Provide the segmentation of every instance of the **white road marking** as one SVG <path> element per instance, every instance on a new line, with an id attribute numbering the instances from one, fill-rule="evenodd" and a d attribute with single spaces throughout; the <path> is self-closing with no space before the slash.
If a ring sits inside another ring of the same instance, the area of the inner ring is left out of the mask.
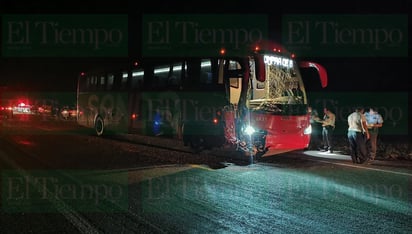
<path id="1" fill-rule="evenodd" d="M 374 165 L 370 165 L 366 166 L 361 164 L 350 164 L 338 162 L 329 161 L 317 159 L 309 159 L 308 157 L 308 160 L 331 164 L 342 166 L 357 168 L 360 168 L 373 171 L 376 171 L 388 173 L 400 175 L 412 177 L 412 174 L 410 173 L 393 171 L 389 170 L 376 168 L 372 167 Z M 328 158 L 333 159 L 346 160 L 351 163 L 352 163 L 351 159 L 349 155 L 344 155 L 335 153 L 331 153 L 321 152 L 319 153 L 315 151 L 305 151 L 304 154 L 319 158 Z"/>

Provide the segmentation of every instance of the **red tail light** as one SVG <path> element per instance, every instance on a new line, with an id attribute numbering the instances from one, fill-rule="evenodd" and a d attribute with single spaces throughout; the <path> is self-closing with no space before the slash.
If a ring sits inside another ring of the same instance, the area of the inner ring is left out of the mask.
<path id="1" fill-rule="evenodd" d="M 218 124 L 219 122 L 218 118 L 214 117 L 216 118 L 213 118 L 213 122 L 214 124 Z"/>

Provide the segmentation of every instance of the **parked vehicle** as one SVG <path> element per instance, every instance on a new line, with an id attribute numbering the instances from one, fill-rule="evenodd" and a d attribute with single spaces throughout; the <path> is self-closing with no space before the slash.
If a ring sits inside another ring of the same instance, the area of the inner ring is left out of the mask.
<path id="1" fill-rule="evenodd" d="M 61 108 L 60 115 L 61 117 L 66 120 L 75 120 L 77 117 L 77 108 L 72 106 L 64 106 Z"/>

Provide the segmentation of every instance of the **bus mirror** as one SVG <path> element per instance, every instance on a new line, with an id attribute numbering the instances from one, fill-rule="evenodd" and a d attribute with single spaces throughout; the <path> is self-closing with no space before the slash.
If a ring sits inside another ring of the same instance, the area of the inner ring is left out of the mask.
<path id="1" fill-rule="evenodd" d="M 328 79 L 326 69 L 322 66 L 319 64 L 312 62 L 307 61 L 303 61 L 299 63 L 299 66 L 302 68 L 315 68 L 317 71 L 319 75 L 322 88 L 324 88 L 326 87 L 328 83 Z"/>
<path id="2" fill-rule="evenodd" d="M 265 69 L 265 65 L 263 60 L 263 56 L 259 55 L 258 55 L 254 56 L 254 57 L 256 69 L 255 70 L 256 79 L 261 82 L 264 82 L 265 80 L 265 73 L 266 75 Z"/>

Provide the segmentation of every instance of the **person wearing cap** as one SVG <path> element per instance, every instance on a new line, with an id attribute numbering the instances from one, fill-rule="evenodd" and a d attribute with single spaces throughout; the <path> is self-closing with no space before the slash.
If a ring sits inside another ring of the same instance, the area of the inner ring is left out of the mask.
<path id="1" fill-rule="evenodd" d="M 370 110 L 367 112 L 365 112 L 365 116 L 367 124 L 368 131 L 370 135 L 370 138 L 367 143 L 368 143 L 369 153 L 370 160 L 372 161 L 375 159 L 377 151 L 377 141 L 379 129 L 383 126 L 383 120 L 382 116 L 378 113 L 376 108 L 374 107 L 370 107 L 366 110 Z"/>

